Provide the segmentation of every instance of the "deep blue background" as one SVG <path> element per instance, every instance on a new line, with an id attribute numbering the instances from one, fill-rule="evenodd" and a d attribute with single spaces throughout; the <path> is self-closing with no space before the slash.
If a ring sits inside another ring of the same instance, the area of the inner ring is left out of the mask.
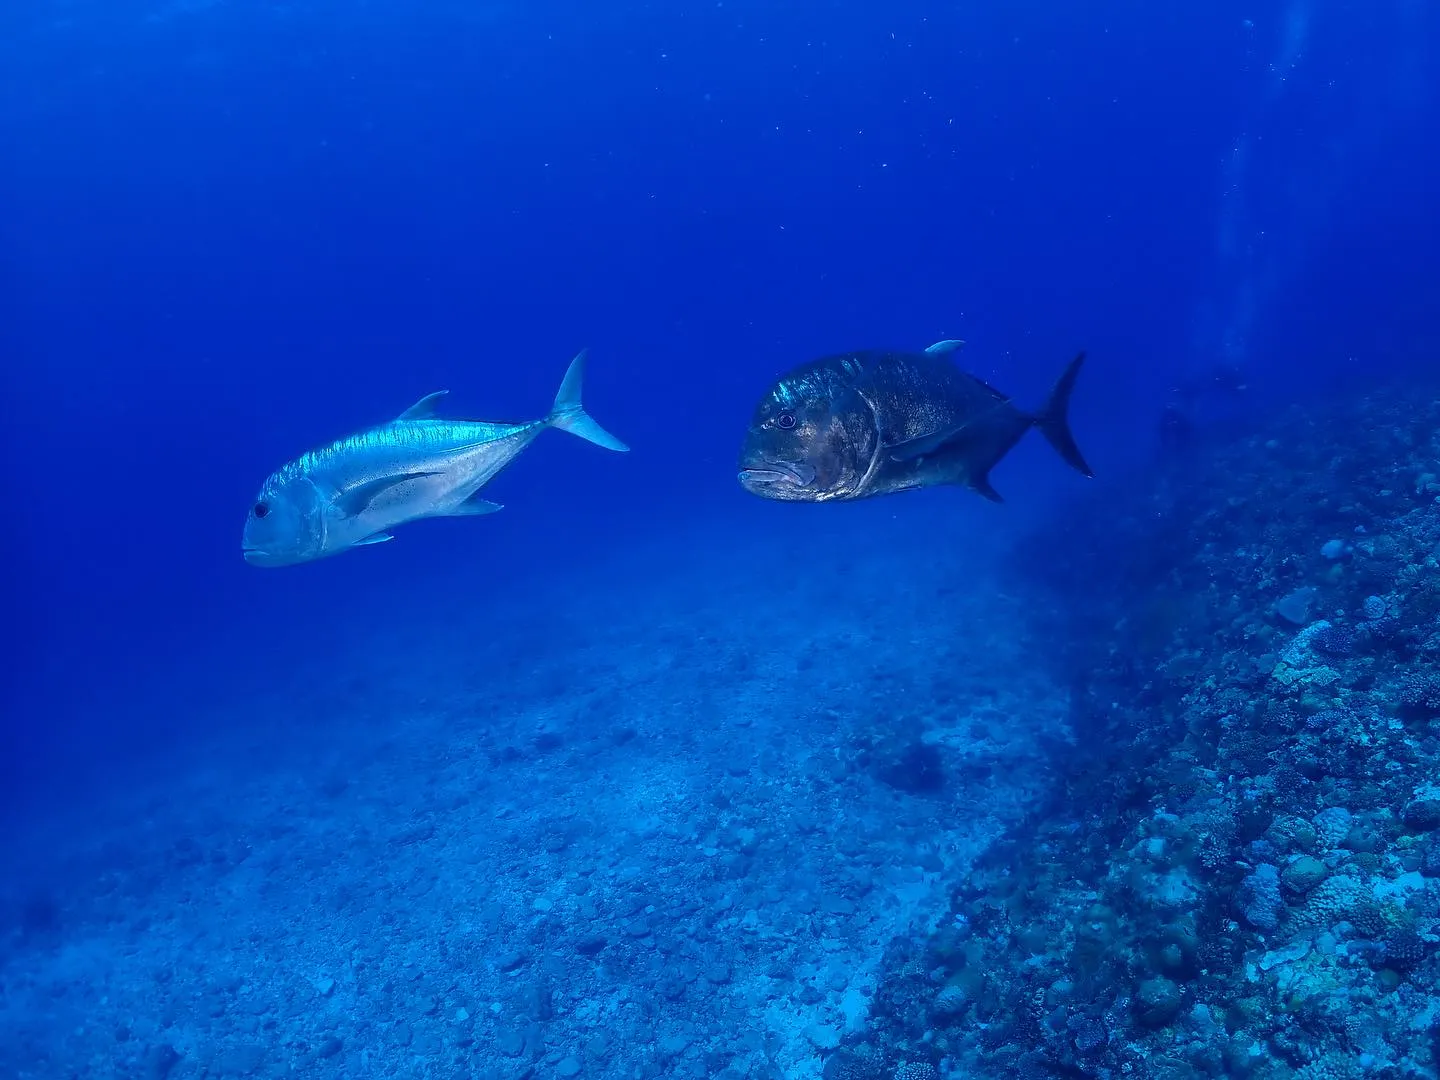
<path id="1" fill-rule="evenodd" d="M 965 364 L 1023 400 L 1035 400 L 1076 347 L 1091 350 L 1074 422 L 1089 456 L 1113 484 L 1146 459 L 1167 388 L 1227 355 L 1246 365 L 1256 409 L 1435 361 L 1440 294 L 1436 70 L 1440 25 L 1422 1 L 1171 6 L 1146 2 L 970 4 L 653 4 L 42 4 L 17 0 L 0 11 L 0 318 L 7 504 L 2 544 L 11 635 L 4 727 L 9 787 L 61 788 L 71 764 L 183 737 L 187 721 L 139 688 L 168 679 L 184 701 L 255 681 L 338 619 L 386 618 L 382 596 L 432 583 L 460 565 L 516 584 L 593 548 L 708 517 L 789 529 L 795 508 L 758 507 L 733 484 L 734 451 L 754 399 L 778 370 L 828 350 L 967 337 Z M 594 414 L 636 448 L 626 459 L 548 435 L 491 489 L 508 511 L 487 520 L 418 526 L 391 547 L 285 572 L 259 572 L 239 560 L 239 525 L 264 473 L 310 445 L 391 415 L 440 386 L 459 415 L 520 420 L 543 412 L 571 354 L 593 348 L 587 399 Z M 1029 446 L 996 480 L 1014 502 L 1033 505 L 1062 469 Z"/>

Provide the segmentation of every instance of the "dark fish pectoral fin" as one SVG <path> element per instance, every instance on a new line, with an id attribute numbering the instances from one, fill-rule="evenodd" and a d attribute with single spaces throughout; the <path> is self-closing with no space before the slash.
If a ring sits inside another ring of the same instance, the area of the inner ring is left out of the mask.
<path id="1" fill-rule="evenodd" d="M 421 471 L 384 477 L 347 488 L 336 495 L 334 504 L 344 515 L 352 517 L 361 513 L 386 491 L 402 483 L 434 475 L 434 472 Z"/>
<path id="2" fill-rule="evenodd" d="M 910 461 L 935 452 L 953 441 L 964 429 L 965 425 L 895 443 L 888 448 L 889 457 L 896 462 Z"/>
<path id="3" fill-rule="evenodd" d="M 945 448 L 953 451 L 967 437 L 966 433 L 977 425 L 988 421 L 1007 410 L 1014 411 L 1009 399 L 998 395 L 987 407 L 967 417 L 963 423 L 949 428 L 893 444 L 888 449 L 891 459 L 897 462 L 910 461 Z"/>
<path id="4" fill-rule="evenodd" d="M 1034 418 L 1034 422 L 1046 439 L 1069 465 L 1087 477 L 1094 475 L 1075 442 L 1069 426 L 1068 415 L 1069 404 L 1076 380 L 1086 354 L 1082 351 L 1070 363 L 1056 381 L 1044 406 Z"/>

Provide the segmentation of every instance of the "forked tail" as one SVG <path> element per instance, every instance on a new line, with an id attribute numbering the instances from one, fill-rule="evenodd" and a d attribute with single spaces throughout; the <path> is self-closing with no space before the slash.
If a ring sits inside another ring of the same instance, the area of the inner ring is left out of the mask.
<path id="1" fill-rule="evenodd" d="M 1082 350 L 1067 366 L 1055 383 L 1045 404 L 1034 417 L 1035 424 L 1046 439 L 1069 465 L 1087 477 L 1094 475 L 1075 442 L 1068 421 L 1068 409 L 1076 379 L 1085 359 L 1085 354 Z"/>
<path id="2" fill-rule="evenodd" d="M 555 398 L 552 410 L 547 420 L 550 425 L 573 434 L 604 448 L 621 452 L 628 451 L 629 447 L 609 433 L 584 411 L 582 400 L 582 387 L 584 371 L 588 350 L 582 350 L 571 362 Z"/>

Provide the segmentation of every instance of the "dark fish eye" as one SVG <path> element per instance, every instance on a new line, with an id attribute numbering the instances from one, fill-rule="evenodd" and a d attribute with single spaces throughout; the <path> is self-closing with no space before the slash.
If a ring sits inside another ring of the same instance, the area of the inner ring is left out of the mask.
<path id="1" fill-rule="evenodd" d="M 254 516 L 258 519 L 263 519 L 269 514 L 270 509 L 267 503 L 262 501 L 256 503 L 253 509 Z"/>
<path id="2" fill-rule="evenodd" d="M 788 430 L 794 428 L 796 424 L 796 418 L 793 413 L 783 412 L 777 418 L 777 425 L 782 429 Z"/>

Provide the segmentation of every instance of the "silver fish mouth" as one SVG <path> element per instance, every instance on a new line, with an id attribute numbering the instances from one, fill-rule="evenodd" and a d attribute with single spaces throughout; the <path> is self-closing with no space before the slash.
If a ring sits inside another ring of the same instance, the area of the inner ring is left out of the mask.
<path id="1" fill-rule="evenodd" d="M 804 488 L 814 481 L 816 473 L 815 468 L 807 464 L 765 460 L 759 467 L 748 468 L 740 470 L 737 478 L 742 485 L 756 485 L 787 484 Z"/>
<path id="2" fill-rule="evenodd" d="M 280 561 L 276 559 L 263 549 L 244 547 L 242 551 L 242 557 L 247 564 L 265 567 L 281 565 Z"/>

